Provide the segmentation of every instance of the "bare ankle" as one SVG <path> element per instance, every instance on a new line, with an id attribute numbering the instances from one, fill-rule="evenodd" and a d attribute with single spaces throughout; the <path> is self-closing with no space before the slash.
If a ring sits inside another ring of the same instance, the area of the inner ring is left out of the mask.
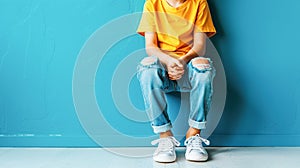
<path id="1" fill-rule="evenodd" d="M 160 133 L 160 138 L 165 138 L 170 136 L 174 136 L 173 135 L 171 131 L 168 131 Z"/>
<path id="2" fill-rule="evenodd" d="M 199 129 L 195 129 L 197 128 L 190 127 L 187 132 L 186 135 L 186 139 L 187 139 L 192 136 L 195 136 L 196 134 L 200 134 L 201 130 Z"/>

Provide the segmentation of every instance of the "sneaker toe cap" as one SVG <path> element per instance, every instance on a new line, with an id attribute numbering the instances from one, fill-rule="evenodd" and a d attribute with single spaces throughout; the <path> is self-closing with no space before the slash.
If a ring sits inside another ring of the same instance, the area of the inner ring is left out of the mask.
<path id="1" fill-rule="evenodd" d="M 208 155 L 206 153 L 202 153 L 202 152 L 197 150 L 193 150 L 188 153 L 186 153 L 186 158 L 187 160 L 196 161 L 206 161 L 208 159 Z"/>
<path id="2" fill-rule="evenodd" d="M 173 154 L 168 152 L 169 153 L 161 153 L 153 156 L 153 159 L 158 162 L 172 162 L 176 160 L 176 155 Z"/>

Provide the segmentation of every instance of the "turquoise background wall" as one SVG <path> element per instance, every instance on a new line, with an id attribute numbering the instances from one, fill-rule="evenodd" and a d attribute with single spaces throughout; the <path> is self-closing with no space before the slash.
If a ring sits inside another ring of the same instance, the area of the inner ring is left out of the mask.
<path id="1" fill-rule="evenodd" d="M 97 29 L 114 19 L 124 15 L 142 11 L 144 1 L 136 0 L 126 0 L 120 1 L 106 0 L 0 0 L 0 146 L 86 146 L 93 147 L 98 146 L 84 131 L 77 116 L 73 102 L 72 87 L 73 72 L 79 52 L 84 44 Z M 300 25 L 298 17 L 300 13 L 298 9 L 300 2 L 296 0 L 281 1 L 277 0 L 253 0 L 249 1 L 231 0 L 209 0 L 210 7 L 218 34 L 211 39 L 221 56 L 227 77 L 227 98 L 224 113 L 217 128 L 210 138 L 213 146 L 300 146 L 300 79 L 299 34 Z M 120 116 L 112 100 L 112 96 L 110 92 L 110 77 L 117 63 L 133 51 L 143 47 L 144 39 L 140 36 L 134 35 L 120 41 L 109 50 L 98 70 L 96 77 L 95 87 L 98 103 L 103 109 L 103 114 L 113 127 L 125 135 L 139 137 L 153 135 L 148 122 L 138 124 Z M 137 81 L 133 78 L 129 91 L 132 102 L 138 108 L 144 108 Z M 108 34 L 116 33 L 125 27 L 120 26 L 112 29 Z M 103 136 L 110 137 L 110 132 L 104 132 Z M 149 142 L 136 145 L 149 146 Z M 135 146 L 128 141 L 125 146 Z M 176 104 L 172 104 L 173 108 L 177 108 Z"/>

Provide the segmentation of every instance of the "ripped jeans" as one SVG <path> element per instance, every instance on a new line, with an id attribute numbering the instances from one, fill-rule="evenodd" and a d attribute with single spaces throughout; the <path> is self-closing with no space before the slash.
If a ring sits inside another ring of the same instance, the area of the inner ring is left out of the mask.
<path id="1" fill-rule="evenodd" d="M 169 80 L 166 68 L 162 65 L 157 57 L 151 56 L 143 59 L 138 66 L 138 71 L 137 75 L 142 91 L 145 105 L 145 109 L 150 120 L 154 133 L 158 133 L 165 132 L 171 129 L 172 125 L 167 112 L 167 102 L 165 93 L 176 91 L 183 92 L 190 92 L 190 105 L 189 118 L 188 122 L 190 127 L 201 129 L 206 129 L 206 117 L 210 107 L 213 90 L 212 82 L 215 75 L 215 70 L 210 59 L 202 57 L 197 57 L 193 59 L 186 65 L 184 75 L 178 80 Z M 204 59 L 208 60 L 209 64 L 197 64 L 197 60 Z"/>

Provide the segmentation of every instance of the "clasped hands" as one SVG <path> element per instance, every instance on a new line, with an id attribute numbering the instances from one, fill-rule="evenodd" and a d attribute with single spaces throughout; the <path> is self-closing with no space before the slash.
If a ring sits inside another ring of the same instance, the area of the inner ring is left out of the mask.
<path id="1" fill-rule="evenodd" d="M 178 59 L 174 58 L 170 58 L 166 63 L 167 73 L 168 71 L 168 76 L 170 80 L 179 80 L 183 75 L 185 71 L 186 62 L 182 59 L 180 58 Z"/>

